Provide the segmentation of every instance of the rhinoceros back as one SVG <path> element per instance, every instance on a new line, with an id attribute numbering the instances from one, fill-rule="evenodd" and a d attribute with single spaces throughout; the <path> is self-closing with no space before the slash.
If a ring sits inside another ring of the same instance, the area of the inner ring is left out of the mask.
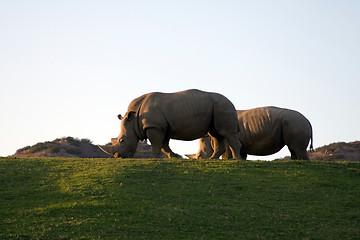
<path id="1" fill-rule="evenodd" d="M 225 131 L 229 131 L 238 132 L 237 120 L 234 107 L 230 101 L 220 94 L 204 92 L 199 90 L 188 90 L 174 93 L 150 93 L 143 99 L 139 116 L 144 129 L 154 127 L 159 128 L 165 132 L 168 137 L 181 140 L 193 140 L 204 136 L 209 130 L 215 132 L 220 131 L 223 136 Z"/>
<path id="2" fill-rule="evenodd" d="M 135 99 L 129 104 L 128 108 L 128 112 L 131 111 L 138 112 L 138 111 L 142 104 L 144 99 L 150 94 L 145 94 Z"/>

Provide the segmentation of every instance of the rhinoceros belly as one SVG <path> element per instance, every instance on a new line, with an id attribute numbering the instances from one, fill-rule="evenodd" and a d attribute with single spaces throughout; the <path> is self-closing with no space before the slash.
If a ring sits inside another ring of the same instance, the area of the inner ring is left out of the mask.
<path id="1" fill-rule="evenodd" d="M 209 127 L 211 123 L 211 118 L 207 117 L 207 118 L 202 116 L 202 117 L 192 115 L 188 115 L 183 118 L 178 120 L 168 121 L 168 126 L 166 135 L 170 138 L 172 139 L 183 140 L 194 140 L 202 137 L 206 135 L 209 130 Z"/>

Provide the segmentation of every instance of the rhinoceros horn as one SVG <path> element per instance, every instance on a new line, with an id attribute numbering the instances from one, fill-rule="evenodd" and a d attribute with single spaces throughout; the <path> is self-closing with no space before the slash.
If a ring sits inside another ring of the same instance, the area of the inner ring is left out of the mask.
<path id="1" fill-rule="evenodd" d="M 198 157 L 196 155 L 198 154 L 186 154 L 184 155 L 190 159 L 195 159 Z"/>
<path id="2" fill-rule="evenodd" d="M 114 156 L 115 152 L 114 147 L 112 146 L 102 146 L 98 145 L 99 148 L 104 152 L 110 155 Z"/>

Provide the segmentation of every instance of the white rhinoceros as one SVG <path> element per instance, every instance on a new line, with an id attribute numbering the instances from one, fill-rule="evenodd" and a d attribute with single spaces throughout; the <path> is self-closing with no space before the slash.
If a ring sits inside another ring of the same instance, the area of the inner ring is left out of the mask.
<path id="1" fill-rule="evenodd" d="M 245 110 L 237 110 L 238 121 L 240 129 L 238 133 L 238 137 L 242 145 L 240 154 L 243 159 L 246 159 L 248 154 L 262 156 L 273 154 L 281 150 L 287 144 L 291 154 L 291 159 L 299 159 L 308 160 L 309 158 L 306 150 L 310 140 L 311 140 L 310 149 L 313 148 L 312 144 L 313 140 L 312 131 L 312 127 L 308 119 L 306 118 L 300 113 L 296 111 L 277 107 L 262 107 L 258 108 Z M 197 154 L 185 155 L 191 158 L 208 158 L 212 155 L 213 149 L 213 144 L 211 138 L 207 136 L 200 139 L 200 148 Z M 232 154 L 228 151 L 222 155 L 223 159 L 229 158 Z"/>
<path id="2" fill-rule="evenodd" d="M 117 138 L 113 138 L 111 146 L 98 146 L 105 152 L 115 157 L 119 157 L 123 158 L 132 157 L 136 151 L 139 140 L 149 139 L 151 143 L 153 157 L 157 157 L 161 150 L 169 157 L 180 157 L 169 148 L 169 139 L 188 140 L 194 140 L 202 137 L 207 134 L 212 135 L 214 150 L 208 158 L 219 158 L 225 151 L 225 140 L 227 141 L 233 156 L 238 159 L 241 159 L 240 154 L 241 144 L 237 136 L 239 128 L 235 108 L 231 102 L 225 97 L 217 93 L 211 93 L 198 90 L 187 90 L 182 92 L 170 93 L 166 93 L 154 92 L 143 95 L 133 100 L 128 107 L 128 110 L 124 117 L 118 116 L 121 121 L 121 130 L 120 134 Z"/>

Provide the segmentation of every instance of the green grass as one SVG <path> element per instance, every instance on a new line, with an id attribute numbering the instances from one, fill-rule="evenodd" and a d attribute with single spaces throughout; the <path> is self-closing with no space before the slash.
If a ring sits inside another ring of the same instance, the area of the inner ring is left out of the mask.
<path id="1" fill-rule="evenodd" d="M 137 159 L 127 160 L 105 159 L 26 159 L 0 158 L 0 239 L 360 239 L 360 163 L 308 162 L 301 161 L 283 162 L 268 162 L 224 160 L 195 160 Z"/>

